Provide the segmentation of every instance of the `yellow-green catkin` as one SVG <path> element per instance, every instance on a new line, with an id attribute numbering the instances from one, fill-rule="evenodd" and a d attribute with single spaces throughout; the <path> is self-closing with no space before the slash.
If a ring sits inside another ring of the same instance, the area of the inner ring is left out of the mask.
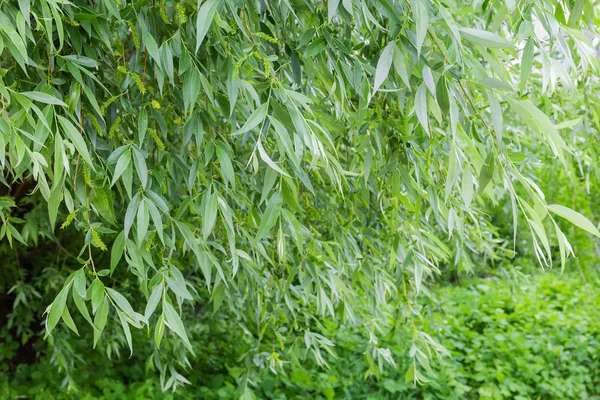
<path id="1" fill-rule="evenodd" d="M 239 70 L 246 60 L 248 56 L 244 56 L 246 57 L 243 57 L 235 64 L 233 72 L 233 78 L 236 79 L 238 78 L 239 74 Z"/>
<path id="2" fill-rule="evenodd" d="M 103 105 L 101 106 L 100 110 L 102 114 L 103 115 L 105 115 L 106 111 L 106 110 L 120 95 L 114 95 L 105 101 Z"/>
<path id="3" fill-rule="evenodd" d="M 79 22 L 76 21 L 66 17 L 62 15 L 60 15 L 60 19 L 67 24 L 73 27 L 78 27 L 80 26 Z"/>
<path id="4" fill-rule="evenodd" d="M 108 195 L 106 189 L 103 187 L 96 187 L 95 189 L 96 197 L 98 201 L 99 204 L 106 208 L 108 208 L 109 204 L 108 199 Z"/>
<path id="5" fill-rule="evenodd" d="M 83 163 L 83 171 L 84 181 L 86 184 L 87 185 L 91 187 L 93 185 L 92 183 L 91 174 L 89 169 L 86 163 Z"/>
<path id="6" fill-rule="evenodd" d="M 248 64 L 246 64 L 245 69 L 245 71 L 246 75 L 250 75 L 253 71 L 253 69 L 252 65 Z"/>
<path id="7" fill-rule="evenodd" d="M 117 67 L 116 74 L 117 81 L 120 82 L 123 80 L 128 73 L 126 66 L 122 65 L 121 65 Z"/>
<path id="8" fill-rule="evenodd" d="M 163 151 L 165 150 L 165 145 L 162 139 L 158 133 L 153 129 L 148 129 L 148 132 L 153 139 L 160 150 Z"/>
<path id="9" fill-rule="evenodd" d="M 63 229 L 71 225 L 77 214 L 78 210 L 75 210 L 69 214 L 66 218 L 62 225 L 61 225 L 60 229 Z"/>
<path id="10" fill-rule="evenodd" d="M 131 21 L 126 21 L 126 22 L 128 26 L 131 31 L 132 39 L 136 48 L 136 49 L 140 49 L 141 45 L 140 46 L 140 41 L 138 33 L 134 23 Z"/>
<path id="11" fill-rule="evenodd" d="M 103 136 L 104 134 L 102 130 L 102 128 L 99 122 L 96 118 L 91 112 L 87 112 L 86 115 L 89 119 L 94 129 L 98 135 L 99 136 Z"/>
<path id="12" fill-rule="evenodd" d="M 163 0 L 160 5 L 159 13 L 164 23 L 168 25 L 170 24 L 170 21 L 166 13 L 166 2 Z"/>
<path id="13" fill-rule="evenodd" d="M 156 231 L 152 231 L 149 235 L 146 243 L 145 248 L 147 251 L 151 250 L 153 247 L 153 243 L 156 235 Z"/>
<path id="14" fill-rule="evenodd" d="M 111 139 L 113 139 L 118 131 L 120 126 L 121 120 L 121 116 L 119 115 L 115 120 L 111 127 L 110 126 L 108 138 Z"/>
<path id="15" fill-rule="evenodd" d="M 136 84 L 139 90 L 142 94 L 145 94 L 146 93 L 146 89 L 140 77 L 137 73 L 131 72 L 129 74 L 132 78 Z"/>
<path id="16" fill-rule="evenodd" d="M 182 25 L 186 23 L 187 21 L 187 16 L 186 12 L 185 7 L 182 3 L 178 3 L 176 6 L 179 23 L 180 24 Z"/>
<path id="17" fill-rule="evenodd" d="M 91 236 L 92 240 L 91 241 L 94 245 L 95 246 L 103 251 L 107 251 L 107 247 L 105 244 L 101 239 L 99 234 L 95 229 L 91 229 Z"/>
<path id="18" fill-rule="evenodd" d="M 271 43 L 277 44 L 278 42 L 278 40 L 271 36 L 263 32 L 257 32 L 259 33 L 255 33 L 255 35 L 262 38 L 267 41 Z"/>
<path id="19" fill-rule="evenodd" d="M 265 58 L 262 58 L 264 71 L 265 77 L 266 78 L 268 79 L 271 75 L 271 66 L 270 61 Z"/>

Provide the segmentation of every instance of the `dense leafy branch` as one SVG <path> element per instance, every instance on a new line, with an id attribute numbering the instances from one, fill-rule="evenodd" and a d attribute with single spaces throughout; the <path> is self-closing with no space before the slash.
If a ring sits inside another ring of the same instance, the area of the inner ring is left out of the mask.
<path id="1" fill-rule="evenodd" d="M 133 352 L 132 327 L 151 331 L 154 351 L 150 362 L 160 370 L 165 390 L 187 381 L 178 371 L 189 366 L 188 354 L 193 352 L 184 321 L 193 317 L 192 305 L 211 303 L 214 312 L 230 313 L 256 345 L 247 355 L 241 387 L 252 381 L 254 367 L 278 369 L 286 362 L 311 357 L 324 365 L 323 351 L 334 352 L 334 343 L 323 334 L 323 324 L 330 320 L 359 326 L 369 339 L 367 375 L 380 373 L 384 363 L 396 364 L 376 338 L 394 334 L 399 323 L 410 330 L 412 366 L 406 375 L 408 381 L 425 382 L 431 356 L 446 352 L 421 326 L 418 294 L 429 295 L 429 278 L 450 265 L 469 270 L 477 263 L 511 256 L 484 211 L 485 202 L 511 201 L 516 235 L 518 214 L 526 220 L 540 263 L 552 264 L 551 237 L 558 242 L 562 266 L 572 249 L 555 219 L 558 215 L 596 236 L 600 233 L 583 215 L 562 205 L 548 204 L 528 163 L 540 146 L 529 146 L 523 135 L 542 142 L 566 168 L 576 147 L 561 133 L 582 121 L 565 121 L 553 107 L 537 100 L 584 83 L 597 63 L 590 38 L 598 18 L 592 0 L 447 2 L 435 0 L 251 1 L 97 1 L 0 2 L 1 99 L 0 158 L 5 186 L 34 182 L 30 196 L 42 196 L 49 215 L 38 231 L 59 243 L 60 229 L 80 231 L 79 268 L 73 268 L 46 314 L 46 334 L 56 333 L 60 320 L 77 335 L 87 320 L 94 342 L 110 353 L 114 342 L 103 338 L 111 324 L 120 324 L 127 347 Z M 11 195 L 0 200 L 1 238 L 28 243 L 11 212 L 16 205 Z"/>

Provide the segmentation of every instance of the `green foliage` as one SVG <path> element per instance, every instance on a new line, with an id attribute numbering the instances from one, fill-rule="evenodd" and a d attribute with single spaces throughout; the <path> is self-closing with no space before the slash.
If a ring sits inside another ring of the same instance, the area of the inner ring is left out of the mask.
<path id="1" fill-rule="evenodd" d="M 382 343 L 392 337 L 411 349 L 405 375 L 413 385 L 431 379 L 430 359 L 445 353 L 422 320 L 433 277 L 447 270 L 469 271 L 514 256 L 487 213 L 486 204 L 510 203 L 511 226 L 533 242 L 526 251 L 548 268 L 556 258 L 564 268 L 571 249 L 563 219 L 595 236 L 600 235 L 588 212 L 572 202 L 549 202 L 536 181 L 547 172 L 536 170 L 535 161 L 552 159 L 552 171 L 564 168 L 565 180 L 585 179 L 586 191 L 596 162 L 595 147 L 581 144 L 599 133 L 598 115 L 587 96 L 574 98 L 586 111 L 571 106 L 571 93 L 598 86 L 593 41 L 598 9 L 591 0 L 444 2 L 436 0 L 272 1 L 36 1 L 0 2 L 0 164 L 3 170 L 0 195 L 0 250 L 9 267 L 1 286 L 16 293 L 9 317 L 22 335 L 44 335 L 68 386 L 73 384 L 80 353 L 72 344 L 80 340 L 109 357 L 135 354 L 137 348 L 160 375 L 162 390 L 177 390 L 194 371 L 190 364 L 203 350 L 194 348 L 194 320 L 226 317 L 244 336 L 248 348 L 236 360 L 235 390 L 249 399 L 252 382 L 289 364 L 328 366 L 342 330 L 353 330 L 352 340 L 366 359 L 359 374 L 380 376 L 400 363 Z M 19 321 L 20 306 L 27 306 L 32 320 Z M 43 312 L 45 332 L 32 322 Z M 34 257 L 30 244 L 49 254 Z M 17 304 L 18 297 L 35 303 Z"/>
<path id="2" fill-rule="evenodd" d="M 598 322 L 595 317 L 598 298 L 598 285 L 585 284 L 579 279 L 549 275 L 518 284 L 478 282 L 473 288 L 446 288 L 440 298 L 440 312 L 435 315 L 442 339 L 453 357 L 442 360 L 438 374 L 427 390 L 434 394 L 434 398 L 528 399 L 537 398 L 575 399 L 592 397 L 599 394 L 600 380 L 600 359 L 594 344 L 600 339 Z"/>
<path id="3" fill-rule="evenodd" d="M 364 378 L 364 373 L 369 367 L 370 358 L 362 352 L 363 340 L 354 330 L 339 330 L 333 324 L 327 328 L 337 344 L 336 357 L 326 356 L 330 368 L 322 371 L 314 361 L 298 365 L 286 363 L 276 373 L 265 371 L 248 386 L 257 398 L 291 399 L 310 398 L 358 398 L 377 399 L 400 398 L 429 399 L 570 399 L 589 398 L 600 393 L 600 361 L 595 344 L 600 338 L 600 327 L 597 317 L 598 283 L 588 284 L 573 276 L 545 275 L 518 281 L 491 279 L 470 280 L 461 285 L 439 288 L 432 314 L 425 319 L 430 328 L 447 347 L 452 355 L 432 364 L 431 381 L 416 388 L 404 381 L 404 372 L 410 363 L 409 350 L 402 340 L 402 335 L 384 339 L 398 365 L 388 370 L 379 378 Z M 78 391 L 67 394 L 55 378 L 55 367 L 48 363 L 39 365 L 21 366 L 11 381 L 0 381 L 0 399 L 23 394 L 34 398 L 57 398 L 59 392 L 66 398 L 101 399 L 140 398 L 171 398 L 169 394 L 162 393 L 158 379 L 148 379 L 141 367 L 144 363 L 134 358 L 115 368 L 101 354 L 95 353 L 79 367 L 75 385 Z M 180 389 L 176 398 L 228 399 L 241 395 L 236 380 L 244 370 L 232 365 L 252 344 L 248 337 L 244 338 L 229 321 L 211 319 L 189 327 L 199 345 L 193 371 L 189 375 L 192 386 Z"/>

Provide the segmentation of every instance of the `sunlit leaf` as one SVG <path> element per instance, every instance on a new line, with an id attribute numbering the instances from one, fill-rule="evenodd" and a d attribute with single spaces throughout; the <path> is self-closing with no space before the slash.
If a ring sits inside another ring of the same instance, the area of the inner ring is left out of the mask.
<path id="1" fill-rule="evenodd" d="M 466 39 L 472 42 L 480 45 L 487 48 L 502 48 L 511 49 L 515 47 L 513 43 L 510 42 L 498 35 L 494 33 L 486 31 L 473 28 L 466 28 L 462 27 L 460 30 L 461 35 Z"/>
<path id="2" fill-rule="evenodd" d="M 600 233 L 596 227 L 583 215 L 567 207 L 560 205 L 556 204 L 552 204 L 547 206 L 550 211 L 561 217 L 566 219 L 575 225 L 584 230 L 594 235 L 595 236 L 600 237 Z"/>

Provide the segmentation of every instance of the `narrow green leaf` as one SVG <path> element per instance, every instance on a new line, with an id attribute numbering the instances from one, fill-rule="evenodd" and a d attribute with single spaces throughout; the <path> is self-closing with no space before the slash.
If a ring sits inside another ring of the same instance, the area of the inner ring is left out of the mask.
<path id="1" fill-rule="evenodd" d="M 563 150 L 570 151 L 569 148 L 548 116 L 538 108 L 530 101 L 520 101 L 508 100 L 513 106 L 517 104 L 516 110 L 523 116 L 523 110 L 528 114 L 527 117 L 529 118 L 528 123 L 537 125 L 537 126 L 541 134 L 548 138 L 553 152 L 562 160 L 564 160 L 563 155 Z"/>
<path id="2" fill-rule="evenodd" d="M 566 22 L 564 10 L 561 4 L 562 3 L 556 3 L 554 15 L 558 22 L 564 25 L 566 25 Z"/>
<path id="3" fill-rule="evenodd" d="M 576 26 L 580 19 L 584 8 L 585 2 L 585 0 L 576 0 L 570 10 L 568 25 L 572 27 Z"/>
<path id="4" fill-rule="evenodd" d="M 337 9 L 339 5 L 340 0 L 328 0 L 328 20 L 330 24 L 335 15 L 337 11 Z"/>
<path id="5" fill-rule="evenodd" d="M 326 49 L 327 45 L 327 43 L 325 39 L 321 37 L 313 41 L 309 44 L 304 52 L 303 56 L 306 58 L 314 57 Z"/>
<path id="6" fill-rule="evenodd" d="M 456 152 L 455 145 L 454 143 L 450 149 L 448 160 L 448 166 L 445 185 L 445 196 L 447 200 L 459 176 L 458 169 L 458 158 Z"/>
<path id="7" fill-rule="evenodd" d="M 479 186 L 478 191 L 480 194 L 484 192 L 485 189 L 488 185 L 493 177 L 494 170 L 495 166 L 495 158 L 493 152 L 494 151 L 490 151 L 485 161 L 480 170 L 478 186 Z"/>
<path id="8" fill-rule="evenodd" d="M 416 93 L 415 98 L 415 108 L 417 117 L 419 122 L 427 133 L 429 133 L 428 113 L 427 108 L 427 99 L 426 86 L 423 84 L 421 84 Z"/>
<path id="9" fill-rule="evenodd" d="M 63 314 L 66 304 L 68 293 L 69 288 L 70 290 L 71 283 L 69 283 L 60 291 L 50 306 L 50 310 L 48 316 L 46 328 L 49 335 L 57 324 Z"/>
<path id="10" fill-rule="evenodd" d="M 134 155 L 133 159 L 137 174 L 144 188 L 147 186 L 148 172 L 145 160 L 145 158 L 141 152 L 141 151 L 136 148 L 133 148 L 133 155 Z"/>
<path id="11" fill-rule="evenodd" d="M 502 109 L 500 104 L 496 97 L 494 96 L 493 92 L 489 91 L 488 95 L 490 110 L 492 117 L 492 124 L 494 128 L 496 135 L 497 143 L 500 149 L 502 147 L 502 142 L 504 127 L 503 122 Z"/>
<path id="12" fill-rule="evenodd" d="M 155 286 L 149 298 L 144 312 L 144 316 L 147 321 L 150 318 L 154 312 L 158 304 L 162 297 L 164 284 L 162 282 Z"/>
<path id="13" fill-rule="evenodd" d="M 570 120 L 564 121 L 560 123 L 555 126 L 557 130 L 563 129 L 570 128 L 576 125 L 580 122 L 582 121 L 582 117 L 578 117 L 578 118 Z"/>
<path id="14" fill-rule="evenodd" d="M 221 0 L 208 0 L 201 6 L 198 12 L 196 23 L 196 46 L 195 50 L 197 53 L 210 27 L 216 11 L 221 3 Z"/>
<path id="15" fill-rule="evenodd" d="M 85 297 L 86 295 L 86 287 L 85 266 L 84 268 L 80 268 L 75 274 L 73 282 L 73 290 L 77 292 L 81 297 Z"/>
<path id="16" fill-rule="evenodd" d="M 520 80 L 519 87 L 521 91 L 524 91 L 528 80 L 532 70 L 534 54 L 534 43 L 533 38 L 529 38 L 524 48 L 521 60 L 520 73 Z"/>
<path id="17" fill-rule="evenodd" d="M 470 168 L 463 168 L 462 180 L 461 185 L 461 191 L 462 197 L 466 207 L 469 207 L 473 198 L 473 176 L 471 172 Z"/>
<path id="18" fill-rule="evenodd" d="M 472 28 L 467 28 L 461 27 L 459 29 L 462 37 L 472 42 L 482 46 L 486 48 L 501 48 L 512 49 L 515 47 L 513 43 L 510 42 L 498 35 L 494 33 L 478 29 Z"/>
<path id="19" fill-rule="evenodd" d="M 163 225 L 162 218 L 158 209 L 154 203 L 150 199 L 146 198 L 146 205 L 150 213 L 153 223 L 155 227 L 160 240 L 163 244 L 164 242 Z"/>
<path id="20" fill-rule="evenodd" d="M 187 112 L 188 109 L 193 109 L 201 90 L 200 72 L 194 66 L 188 70 L 185 76 L 185 82 L 183 86 L 183 92 L 184 108 Z"/>
<path id="21" fill-rule="evenodd" d="M 559 251 L 561 259 L 561 274 L 563 274 L 566 263 L 566 259 L 572 251 L 570 244 L 566 237 L 560 229 L 558 224 L 554 223 L 556 235 L 557 240 L 559 244 Z"/>
<path id="22" fill-rule="evenodd" d="M 216 146 L 216 152 L 219 162 L 222 174 L 225 180 L 235 189 L 235 175 L 232 162 L 223 144 L 219 142 Z"/>
<path id="23" fill-rule="evenodd" d="M 166 214 L 168 215 L 169 213 L 169 208 L 167 204 L 163 198 L 151 190 L 149 190 L 145 192 L 151 200 L 152 199 L 153 203 L 159 208 Z"/>
<path id="24" fill-rule="evenodd" d="M 139 200 L 140 196 L 138 192 L 130 202 L 126 211 L 124 223 L 124 234 L 125 238 L 127 238 L 137 212 L 139 204 Z"/>
<path id="25" fill-rule="evenodd" d="M 568 220 L 575 225 L 584 230 L 594 235 L 595 236 L 600 237 L 600 233 L 596 227 L 583 215 L 567 207 L 560 205 L 556 204 L 552 204 L 547 206 L 548 210 L 549 210 L 563 218 Z"/>
<path id="26" fill-rule="evenodd" d="M 202 221 L 202 230 L 203 238 L 206 240 L 212 231 L 216 221 L 217 213 L 217 197 L 215 193 L 214 194 L 210 188 L 205 191 L 202 203 L 203 216 Z"/>
<path id="27" fill-rule="evenodd" d="M 516 163 L 526 160 L 526 156 L 524 153 L 520 152 L 509 152 L 508 155 L 509 159 L 513 162 L 517 162 Z"/>
<path id="28" fill-rule="evenodd" d="M 268 155 L 264 149 L 260 140 L 257 143 L 257 147 L 259 151 L 259 154 L 262 160 L 274 170 L 278 172 L 280 174 L 285 176 L 289 176 L 286 172 L 281 169 Z"/>
<path id="29" fill-rule="evenodd" d="M 112 274 L 122 257 L 125 244 L 125 234 L 122 230 L 118 235 L 113 244 L 111 249 L 110 272 L 112 276 Z"/>
<path id="30" fill-rule="evenodd" d="M 502 91 L 509 91 L 509 92 L 513 90 L 513 86 L 505 81 L 490 77 L 488 77 L 481 81 L 481 85 L 482 84 L 491 88 Z"/>
<path id="31" fill-rule="evenodd" d="M 432 96 L 436 97 L 436 85 L 430 68 L 426 65 L 425 65 L 422 70 L 422 77 L 423 81 L 429 90 L 429 91 L 432 95 Z"/>
<path id="32" fill-rule="evenodd" d="M 193 298 L 187 289 L 186 284 L 185 286 L 185 281 L 181 281 L 174 279 L 170 277 L 166 277 L 166 281 L 168 286 L 171 291 L 181 298 L 185 300 L 192 300 Z"/>
<path id="33" fill-rule="evenodd" d="M 28 63 L 28 57 L 27 48 L 26 44 L 21 37 L 13 27 L 5 23 L 0 25 L 0 30 L 6 34 L 6 38 L 8 39 L 5 43 L 9 51 L 15 60 L 19 65 L 23 71 L 27 74 L 27 69 L 25 65 Z M 6 17 L 5 20 L 9 21 Z"/>
<path id="34" fill-rule="evenodd" d="M 377 92 L 381 85 L 386 79 L 388 75 L 393 61 L 396 44 L 395 42 L 389 42 L 383 50 L 379 58 L 376 69 L 374 87 L 373 93 Z"/>
<path id="35" fill-rule="evenodd" d="M 58 182 L 52 189 L 49 196 L 48 201 L 48 207 L 50 223 L 50 227 L 54 228 L 58 214 L 58 210 L 62 199 L 63 194 L 64 186 L 62 186 L 63 181 L 62 178 Z"/>
<path id="36" fill-rule="evenodd" d="M 177 221 L 178 220 L 173 220 L 173 221 L 177 226 L 182 234 L 183 237 L 185 242 L 191 250 L 196 251 L 197 248 L 195 236 L 192 230 L 185 223 Z"/>
<path id="37" fill-rule="evenodd" d="M 145 46 L 147 50 L 150 55 L 154 60 L 159 67 L 160 67 L 161 64 L 160 59 L 159 49 L 157 44 L 153 36 L 148 32 L 147 32 L 145 36 Z"/>
<path id="38" fill-rule="evenodd" d="M 107 319 L 108 319 L 109 303 L 108 299 L 105 297 L 100 304 L 95 315 L 94 320 L 94 325 L 97 330 L 94 330 L 94 334 L 93 347 L 95 348 L 106 325 Z"/>
<path id="39" fill-rule="evenodd" d="M 142 199 L 140 202 L 137 213 L 137 222 L 136 226 L 137 230 L 137 243 L 141 246 L 144 239 L 146 235 L 149 225 L 150 218 L 148 209 L 146 205 L 146 199 Z"/>
<path id="40" fill-rule="evenodd" d="M 62 314 L 62 318 L 66 325 L 74 332 L 79 336 L 78 330 L 71 316 L 67 307 L 65 306 Z"/>
<path id="41" fill-rule="evenodd" d="M 127 253 L 129 257 L 128 263 L 132 267 L 139 277 L 145 280 L 146 274 L 144 260 L 143 256 L 140 250 L 137 246 L 133 241 L 128 239 L 126 241 L 126 245 Z"/>
<path id="42" fill-rule="evenodd" d="M 300 163 L 296 154 L 293 147 L 292 141 L 290 137 L 289 133 L 283 124 L 279 121 L 273 117 L 269 116 L 269 120 L 279 138 L 280 142 L 283 146 L 286 154 L 293 164 L 298 168 L 300 167 Z"/>
<path id="43" fill-rule="evenodd" d="M 369 148 L 364 158 L 363 169 L 363 176 L 365 184 L 366 186 L 368 183 L 369 177 L 371 172 L 372 162 L 373 153 L 371 149 Z"/>
<path id="44" fill-rule="evenodd" d="M 23 15 L 25 20 L 30 27 L 30 16 L 31 0 L 19 0 L 18 3 L 19 3 L 19 7 Z"/>
<path id="45" fill-rule="evenodd" d="M 160 52 L 162 71 L 166 73 L 169 78 L 169 81 L 173 83 L 174 81 L 174 75 L 173 56 L 170 45 L 168 40 L 161 46 L 159 50 Z"/>
<path id="46" fill-rule="evenodd" d="M 63 101 L 51 95 L 41 92 L 23 92 L 19 93 L 27 97 L 32 100 L 47 104 L 55 105 L 59 105 L 64 107 L 68 107 Z"/>
<path id="47" fill-rule="evenodd" d="M 143 144 L 147 130 L 149 121 L 148 118 L 148 114 L 145 108 L 142 108 L 139 113 L 137 118 L 138 124 L 138 130 L 139 140 L 141 144 Z"/>
<path id="48" fill-rule="evenodd" d="M 79 295 L 77 291 L 72 291 L 72 296 L 75 304 L 77 308 L 86 321 L 92 326 L 94 326 L 88 310 L 85 304 L 83 297 Z"/>
<path id="49" fill-rule="evenodd" d="M 111 182 L 111 188 L 125 171 L 130 167 L 131 163 L 131 149 L 129 149 L 120 156 L 118 160 L 113 174 L 113 178 Z"/>
<path id="50" fill-rule="evenodd" d="M 95 279 L 92 284 L 89 288 L 92 305 L 92 312 L 95 314 L 98 308 L 105 296 L 105 289 L 104 285 L 101 280 Z"/>
<path id="51" fill-rule="evenodd" d="M 414 15 L 416 26 L 416 44 L 417 54 L 420 55 L 421 49 L 426 37 L 429 25 L 429 19 L 428 14 L 427 5 L 425 0 L 411 0 L 412 10 Z"/>
<path id="52" fill-rule="evenodd" d="M 125 335 L 128 346 L 130 349 L 130 358 L 133 354 L 133 349 L 132 338 L 130 329 L 129 325 L 125 316 L 122 312 L 118 311 L 117 312 L 121 325 Z"/>
<path id="53" fill-rule="evenodd" d="M 408 75 L 404 53 L 401 49 L 398 43 L 394 51 L 393 64 L 397 74 L 400 76 L 407 88 L 411 88 L 410 80 Z"/>
<path id="54" fill-rule="evenodd" d="M 123 311 L 131 320 L 138 321 L 140 315 L 134 311 L 128 300 L 124 296 L 113 289 L 107 287 L 106 290 L 108 294 L 113 300 L 122 312 Z"/>
<path id="55" fill-rule="evenodd" d="M 436 87 L 436 98 L 437 102 L 440 107 L 441 111 L 446 115 L 448 115 L 450 106 L 448 94 L 448 90 L 446 84 L 446 78 L 442 75 L 438 80 Z"/>
<path id="56" fill-rule="evenodd" d="M 80 55 L 68 55 L 63 57 L 73 62 L 86 67 L 93 68 L 98 67 L 98 62 L 90 58 Z"/>
<path id="57" fill-rule="evenodd" d="M 182 321 L 180 317 L 176 311 L 171 304 L 167 302 L 163 302 L 164 314 L 166 318 L 166 322 L 167 326 L 177 334 L 185 343 L 189 350 L 193 352 L 191 344 L 188 338 Z"/>
<path id="58" fill-rule="evenodd" d="M 281 192 L 275 192 L 271 197 L 267 203 L 267 206 L 263 215 L 255 237 L 255 242 L 260 241 L 269 231 L 273 226 L 279 217 L 281 212 L 283 197 Z"/>
<path id="59" fill-rule="evenodd" d="M 88 152 L 87 147 L 83 138 L 79 132 L 71 122 L 62 116 L 58 115 L 58 119 L 63 128 L 64 131 L 69 139 L 73 144 L 84 160 L 93 171 L 95 171 L 95 168 L 93 164 L 90 156 Z"/>
<path id="60" fill-rule="evenodd" d="M 164 333 L 164 329 L 165 325 L 164 320 L 164 313 L 158 317 L 154 332 L 154 338 L 157 348 L 160 348 L 160 344 Z"/>
<path id="61" fill-rule="evenodd" d="M 415 374 L 415 369 L 416 367 L 412 365 L 410 365 L 408 369 L 407 369 L 404 377 L 404 381 L 406 384 L 411 383 L 414 385 L 416 385 Z"/>
<path id="62" fill-rule="evenodd" d="M 232 134 L 239 135 L 249 131 L 253 129 L 263 122 L 267 114 L 268 108 L 268 103 L 263 103 L 256 109 L 252 113 L 248 118 L 244 125 L 237 131 Z"/>

